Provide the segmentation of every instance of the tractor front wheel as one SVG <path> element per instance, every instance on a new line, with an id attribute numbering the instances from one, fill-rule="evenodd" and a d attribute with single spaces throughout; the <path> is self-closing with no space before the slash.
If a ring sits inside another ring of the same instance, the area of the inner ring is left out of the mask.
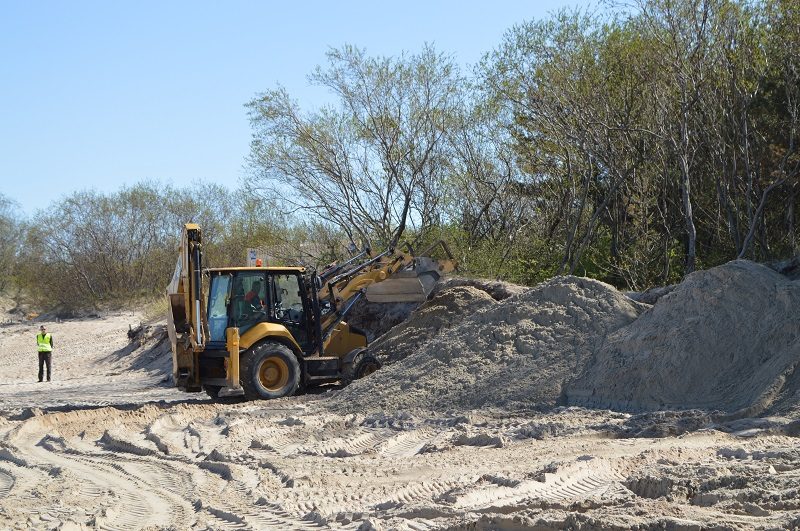
<path id="1" fill-rule="evenodd" d="M 299 386 L 301 375 L 301 369 L 298 359 L 290 349 L 281 343 L 268 341 L 255 346 L 243 354 L 241 361 L 241 369 L 240 378 L 246 400 L 269 399 L 290 396 L 296 392 Z"/>
<path id="2" fill-rule="evenodd" d="M 380 369 L 382 365 L 379 360 L 365 350 L 361 350 L 354 358 L 350 366 L 346 368 L 342 376 L 341 383 L 344 387 L 355 380 L 360 379 L 373 373 Z"/>

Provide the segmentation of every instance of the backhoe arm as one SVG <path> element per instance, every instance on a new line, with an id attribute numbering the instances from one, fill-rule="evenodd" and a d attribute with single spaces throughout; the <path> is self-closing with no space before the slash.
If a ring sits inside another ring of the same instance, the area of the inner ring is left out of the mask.
<path id="1" fill-rule="evenodd" d="M 204 298 L 202 280 L 202 241 L 200 228 L 197 224 L 187 223 L 183 228 L 180 248 L 175 270 L 166 291 L 169 307 L 167 319 L 167 328 L 173 355 L 173 377 L 177 385 L 182 388 L 197 388 L 199 384 L 199 374 L 195 369 L 197 361 L 196 354 L 204 349 L 206 340 L 205 319 Z"/>

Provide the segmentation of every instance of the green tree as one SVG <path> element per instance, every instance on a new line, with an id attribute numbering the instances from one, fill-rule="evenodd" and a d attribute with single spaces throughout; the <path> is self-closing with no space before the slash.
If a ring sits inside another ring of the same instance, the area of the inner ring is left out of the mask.
<path id="1" fill-rule="evenodd" d="M 16 273 L 17 259 L 23 231 L 23 227 L 18 205 L 13 201 L 1 194 L 0 195 L 0 292 L 5 291 L 10 285 Z"/>
<path id="2" fill-rule="evenodd" d="M 338 97 L 339 107 L 329 106 L 304 114 L 283 88 L 268 91 L 248 104 L 254 135 L 250 157 L 254 173 L 250 186 L 263 191 L 287 212 L 300 212 L 342 230 L 351 241 L 396 245 L 408 227 L 420 232 L 440 221 L 441 190 L 446 168 L 446 136 L 454 111 L 460 106 L 462 80 L 451 59 L 427 46 L 418 54 L 389 58 L 367 56 L 364 51 L 351 46 L 329 51 L 327 68 L 318 68 L 310 78 L 313 83 L 327 88 Z"/>

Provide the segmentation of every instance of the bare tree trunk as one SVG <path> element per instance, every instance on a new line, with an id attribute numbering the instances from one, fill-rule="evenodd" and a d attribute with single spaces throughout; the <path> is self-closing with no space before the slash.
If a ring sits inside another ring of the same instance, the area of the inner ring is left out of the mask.
<path id="1" fill-rule="evenodd" d="M 685 274 L 691 273 L 695 270 L 696 262 L 696 229 L 693 218 L 693 214 L 691 198 L 691 190 L 689 160 L 688 106 L 684 102 L 682 112 L 681 135 L 681 151 L 680 155 L 682 199 L 686 229 L 687 242 L 686 255 L 686 267 Z"/>
<path id="2" fill-rule="evenodd" d="M 768 195 L 773 189 L 781 185 L 785 182 L 786 178 L 784 177 L 769 185 L 763 192 L 758 206 L 751 220 L 750 227 L 741 249 L 736 259 L 742 259 L 746 254 L 752 242 L 753 237 L 761 219 Z"/>
<path id="3" fill-rule="evenodd" d="M 585 177 L 583 191 L 578 210 L 575 218 L 569 230 L 565 244 L 564 255 L 560 266 L 558 270 L 559 275 L 563 273 L 572 256 L 572 248 L 574 240 L 577 234 L 578 227 L 583 214 L 588 196 L 591 177 L 591 169 L 588 169 Z"/>
<path id="4" fill-rule="evenodd" d="M 793 187 L 788 201 L 787 222 L 787 232 L 790 243 L 792 256 L 796 255 L 798 251 L 795 230 L 795 204 L 797 192 L 797 188 Z"/>
<path id="5" fill-rule="evenodd" d="M 400 225 L 393 235 L 390 245 L 391 248 L 396 248 L 397 245 L 405 230 L 412 197 L 409 190 L 405 198 L 402 214 L 398 217 L 401 220 Z"/>
<path id="6" fill-rule="evenodd" d="M 617 190 L 627 177 L 627 175 L 619 175 L 615 183 L 610 188 L 601 204 L 597 207 L 590 220 L 583 238 L 580 244 L 577 248 L 573 257 L 570 267 L 569 274 L 574 274 L 582 256 L 589 244 L 593 235 L 597 222 L 601 215 L 615 195 Z"/>
<path id="7" fill-rule="evenodd" d="M 729 175 L 735 175 L 736 169 L 735 157 L 733 157 L 732 168 L 728 171 L 724 158 L 724 151 L 719 158 L 720 167 L 725 168 L 721 175 L 716 178 L 715 183 L 717 190 L 718 201 L 725 211 L 727 228 L 735 249 L 739 249 L 741 245 L 741 237 L 736 214 L 733 207 L 729 191 L 729 183 L 733 180 Z"/>

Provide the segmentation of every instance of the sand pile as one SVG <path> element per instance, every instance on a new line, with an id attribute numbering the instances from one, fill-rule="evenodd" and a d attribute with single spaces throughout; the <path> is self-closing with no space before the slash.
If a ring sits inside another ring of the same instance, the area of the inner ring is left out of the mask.
<path id="1" fill-rule="evenodd" d="M 800 303 L 800 284 L 770 268 L 747 261 L 737 261 L 690 275 L 682 284 L 660 291 L 653 306 L 633 301 L 610 286 L 588 279 L 562 276 L 507 298 L 489 296 L 487 290 L 463 285 L 445 287 L 403 323 L 378 340 L 373 347 L 375 353 L 392 363 L 380 372 L 345 389 L 332 405 L 343 410 L 421 408 L 455 410 L 483 407 L 548 407 L 557 403 L 637 412 L 671 409 L 696 409 L 721 412 L 734 418 L 765 414 L 797 414 L 800 410 L 800 321 L 796 316 Z"/>
<path id="2" fill-rule="evenodd" d="M 357 302 L 346 318 L 348 323 L 366 333 L 369 342 L 371 343 L 408 319 L 414 311 L 421 306 L 419 302 L 393 303 L 374 303 L 363 299 Z M 466 287 L 484 292 L 495 300 L 502 300 L 519 293 L 529 288 L 509 283 L 485 279 L 476 279 L 460 277 L 447 277 L 436 284 L 428 297 L 429 301 L 440 293 L 455 287 Z M 455 317 L 456 313 L 451 316 Z"/>
<path id="3" fill-rule="evenodd" d="M 409 319 L 396 326 L 370 345 L 370 351 L 385 363 L 392 363 L 404 359 L 418 349 L 421 344 L 435 336 L 441 329 L 454 327 L 465 317 L 483 308 L 497 304 L 487 292 L 470 286 L 461 286 L 448 289 L 441 290 L 412 313 Z"/>
<path id="4" fill-rule="evenodd" d="M 529 289 L 528 287 L 514 284 L 502 281 L 461 277 L 447 277 L 436 284 L 431 293 L 429 298 L 434 296 L 442 291 L 461 286 L 471 287 L 487 293 L 495 300 L 500 301 L 523 292 Z"/>
<path id="5" fill-rule="evenodd" d="M 734 261 L 722 266 L 692 274 L 672 292 L 661 298 L 651 309 L 629 326 L 612 334 L 578 379 L 567 387 L 567 398 L 570 404 L 631 411 L 699 408 L 743 415 L 757 415 L 769 408 L 788 409 L 800 402 L 796 369 L 800 360 L 800 284 L 766 267 L 747 261 Z"/>
<path id="6" fill-rule="evenodd" d="M 452 327 L 442 330 L 401 362 L 390 365 L 378 372 L 345 388 L 331 403 L 332 408 L 347 411 L 418 408 L 445 410 L 471 409 L 486 406 L 524 407 L 548 407 L 558 403 L 564 383 L 580 372 L 591 357 L 594 350 L 608 334 L 633 321 L 647 306 L 632 301 L 610 286 L 595 280 L 573 277 L 559 277 L 497 303 L 485 305 Z M 405 333 L 409 336 L 414 332 L 409 328 Z"/>

